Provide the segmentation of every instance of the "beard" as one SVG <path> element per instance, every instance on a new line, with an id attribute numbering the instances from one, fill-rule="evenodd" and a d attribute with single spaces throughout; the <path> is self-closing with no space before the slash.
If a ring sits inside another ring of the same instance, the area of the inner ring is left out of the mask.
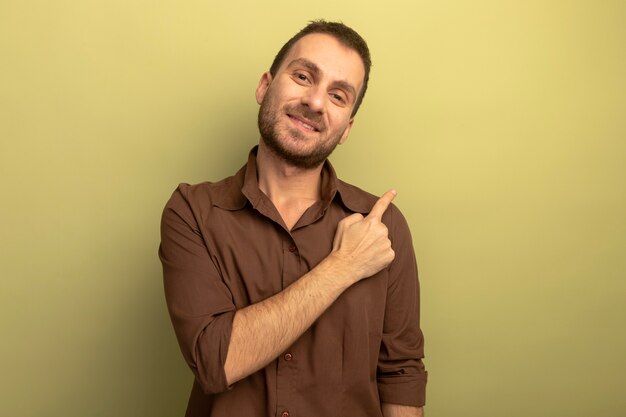
<path id="1" fill-rule="evenodd" d="M 272 91 L 268 91 L 261 104 L 258 115 L 258 126 L 263 143 L 277 156 L 292 166 L 304 169 L 314 169 L 324 162 L 337 146 L 343 134 L 343 130 L 309 150 L 290 149 L 287 145 L 288 136 L 303 144 L 314 139 L 307 138 L 303 132 L 294 127 L 284 132 L 279 132 L 279 114 L 300 115 L 319 126 L 319 134 L 323 134 L 327 130 L 320 115 L 303 105 L 297 105 L 285 106 L 284 112 L 280 111 L 274 101 Z"/>

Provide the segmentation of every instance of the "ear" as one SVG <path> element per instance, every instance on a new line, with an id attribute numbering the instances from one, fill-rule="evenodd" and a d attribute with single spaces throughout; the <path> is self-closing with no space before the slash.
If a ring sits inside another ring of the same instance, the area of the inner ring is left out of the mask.
<path id="1" fill-rule="evenodd" d="M 352 126 L 354 121 L 354 118 L 351 118 L 349 121 L 348 125 L 344 131 L 338 143 L 341 144 L 343 144 L 347 139 Z"/>
<path id="2" fill-rule="evenodd" d="M 269 72 L 265 72 L 261 77 L 258 85 L 256 91 L 256 100 L 259 105 L 261 104 L 269 86 L 272 80 L 272 76 Z"/>

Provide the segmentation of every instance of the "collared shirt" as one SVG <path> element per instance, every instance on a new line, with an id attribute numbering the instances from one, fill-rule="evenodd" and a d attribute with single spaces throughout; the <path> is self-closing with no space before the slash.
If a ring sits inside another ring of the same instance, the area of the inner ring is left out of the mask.
<path id="1" fill-rule="evenodd" d="M 258 417 L 382 417 L 380 402 L 419 406 L 425 402 L 426 372 L 422 363 L 423 339 L 419 324 L 419 286 L 411 237 L 405 219 L 392 204 L 383 217 L 396 256 L 390 266 L 348 288 L 296 342 L 266 367 L 228 387 L 224 371 L 234 314 L 238 310 L 279 293 L 313 268 L 330 254 L 338 221 L 354 213 L 367 214 L 378 198 L 338 179 L 330 163 L 326 161 L 321 174 L 321 200 L 310 206 L 290 231 L 271 201 L 257 186 L 256 149 L 252 149 L 246 166 L 233 176 L 216 183 L 182 184 L 175 190 L 163 213 L 159 255 L 163 265 L 165 293 L 170 316 L 184 357 L 195 376 L 186 416 L 191 417 Z"/>

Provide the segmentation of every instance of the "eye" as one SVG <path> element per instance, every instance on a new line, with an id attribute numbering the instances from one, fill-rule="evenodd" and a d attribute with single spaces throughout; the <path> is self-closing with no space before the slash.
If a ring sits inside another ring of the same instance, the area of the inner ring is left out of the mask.
<path id="1" fill-rule="evenodd" d="M 331 99 L 339 105 L 345 105 L 347 101 L 346 98 L 343 94 L 339 93 L 330 93 L 330 95 Z"/>
<path id="2" fill-rule="evenodd" d="M 311 81 L 309 77 L 306 73 L 300 72 L 296 72 L 293 76 L 294 80 L 298 83 L 302 85 L 306 85 L 311 83 Z"/>

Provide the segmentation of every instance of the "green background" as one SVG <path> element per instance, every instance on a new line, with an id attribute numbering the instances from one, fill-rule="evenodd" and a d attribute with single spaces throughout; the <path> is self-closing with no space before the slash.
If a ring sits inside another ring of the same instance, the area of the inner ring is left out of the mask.
<path id="1" fill-rule="evenodd" d="M 370 88 L 349 139 L 331 158 L 340 176 L 377 194 L 395 186 L 400 192 L 396 201 L 411 225 L 421 275 L 423 328 L 426 336 L 426 362 L 430 375 L 426 412 L 429 417 L 625 416 L 624 376 L 626 372 L 626 186 L 626 1 L 359 1 L 277 2 L 0 0 L 0 331 L 0 416 L 182 416 L 192 378 L 181 358 L 165 307 L 157 252 L 161 209 L 178 182 L 214 181 L 237 171 L 258 139 L 254 90 L 260 76 L 284 41 L 313 18 L 339 19 L 359 30 L 368 41 L 374 58 Z"/>

